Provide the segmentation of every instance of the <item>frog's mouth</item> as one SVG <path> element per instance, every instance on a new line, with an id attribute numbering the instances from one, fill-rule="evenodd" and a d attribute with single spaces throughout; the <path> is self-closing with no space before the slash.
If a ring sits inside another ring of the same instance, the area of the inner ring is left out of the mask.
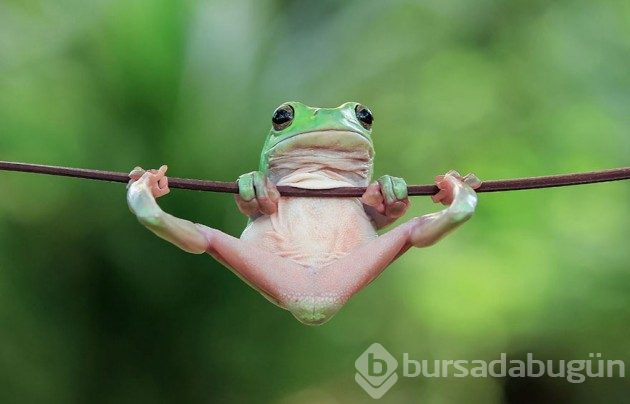
<path id="1" fill-rule="evenodd" d="M 288 154 L 297 149 L 309 149 L 316 153 L 320 148 L 328 151 L 351 152 L 360 151 L 365 152 L 370 160 L 374 157 L 374 150 L 371 141 L 362 134 L 354 131 L 333 129 L 327 130 L 322 130 L 300 133 L 280 141 L 271 147 L 267 152 L 267 158 Z"/>

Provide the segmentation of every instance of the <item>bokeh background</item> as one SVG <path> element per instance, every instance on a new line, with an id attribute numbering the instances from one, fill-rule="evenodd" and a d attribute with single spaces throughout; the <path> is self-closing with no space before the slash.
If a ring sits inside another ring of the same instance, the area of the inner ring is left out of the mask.
<path id="1" fill-rule="evenodd" d="M 501 1 L 497 0 L 333 1 L 228 0 L 224 1 L 25 1 L 0 0 L 0 159 L 123 171 L 169 163 L 171 175 L 229 181 L 254 168 L 275 106 L 290 99 L 316 106 L 336 106 L 348 100 L 361 101 L 375 112 L 376 173 L 402 176 L 410 183 L 426 183 L 451 168 L 491 179 L 593 170 L 630 165 L 630 3 L 617 1 Z M 124 185 L 7 172 L 0 174 L 0 401 L 4 403 L 200 403 L 204 402 L 341 403 L 371 400 L 354 381 L 354 360 L 375 341 L 384 345 L 400 362 L 405 351 L 413 359 L 496 360 L 503 351 L 516 360 L 531 351 L 536 359 L 588 359 L 589 352 L 630 363 L 630 184 L 621 182 L 577 187 L 481 195 L 477 216 L 434 248 L 411 250 L 323 327 L 306 327 L 269 303 L 209 257 L 186 254 L 144 230 L 126 208 Z M 629 402 L 630 388 L 625 378 L 600 378 L 573 385 L 562 378 L 402 378 L 381 401 L 399 403 Z M 176 190 L 160 202 L 166 211 L 238 235 L 246 223 L 229 195 Z M 405 219 L 438 209 L 428 198 L 417 197 Z"/>

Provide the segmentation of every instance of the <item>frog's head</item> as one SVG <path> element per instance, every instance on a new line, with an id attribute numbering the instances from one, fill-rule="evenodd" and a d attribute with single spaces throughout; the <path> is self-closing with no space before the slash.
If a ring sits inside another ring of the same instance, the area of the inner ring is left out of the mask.
<path id="1" fill-rule="evenodd" d="M 347 102 L 336 108 L 313 108 L 298 102 L 287 102 L 278 107 L 272 115 L 272 128 L 266 139 L 261 156 L 261 171 L 266 171 L 272 158 L 289 154 L 294 150 L 311 151 L 316 154 L 318 150 L 324 150 L 338 152 L 356 152 L 363 153 L 369 161 L 370 165 L 374 154 L 371 132 L 373 117 L 369 109 L 355 102 Z"/>

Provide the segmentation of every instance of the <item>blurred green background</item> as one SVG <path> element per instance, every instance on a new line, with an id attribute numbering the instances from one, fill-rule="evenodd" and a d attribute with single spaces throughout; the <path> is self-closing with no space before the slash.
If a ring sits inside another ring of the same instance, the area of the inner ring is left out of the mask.
<path id="1" fill-rule="evenodd" d="M 169 163 L 170 175 L 230 181 L 255 168 L 274 107 L 289 99 L 317 106 L 336 106 L 348 100 L 362 101 L 375 113 L 376 174 L 402 175 L 410 183 L 426 183 L 451 168 L 490 179 L 584 171 L 630 165 L 630 2 L 607 1 L 318 1 L 40 1 L 0 0 L 0 159 L 123 171 Z M 401 362 L 404 351 L 413 359 L 495 360 L 503 352 L 516 359 L 531 351 L 536 359 L 585 359 L 594 352 L 630 363 L 630 183 L 619 183 L 482 195 L 475 218 L 433 248 L 411 250 L 327 324 L 316 329 L 299 324 L 289 313 L 276 308 L 209 257 L 186 254 L 144 230 L 126 208 L 124 185 L 34 175 L 0 172 L 0 401 L 8 403 L 253 402 L 294 403 L 361 402 L 372 399 L 354 382 L 354 361 L 373 342 L 381 343 Z M 629 402 L 630 389 L 624 378 L 600 378 L 573 385 L 562 378 L 402 378 L 381 401 L 403 403 Z M 229 195 L 176 190 L 160 201 L 165 211 L 238 235 L 246 223 Z M 439 209 L 427 198 L 417 197 L 406 218 Z"/>

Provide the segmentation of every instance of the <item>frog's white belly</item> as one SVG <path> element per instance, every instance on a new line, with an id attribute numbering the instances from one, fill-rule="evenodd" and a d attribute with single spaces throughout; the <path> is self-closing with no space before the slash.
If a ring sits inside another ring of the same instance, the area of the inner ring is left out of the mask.
<path id="1" fill-rule="evenodd" d="M 243 232 L 241 239 L 250 241 L 263 249 L 291 260 L 308 268 L 320 268 L 345 255 L 358 246 L 377 237 L 373 224 L 365 212 L 362 203 L 356 198 L 283 198 L 279 200 L 277 213 L 269 216 L 261 216 L 250 223 Z"/>

